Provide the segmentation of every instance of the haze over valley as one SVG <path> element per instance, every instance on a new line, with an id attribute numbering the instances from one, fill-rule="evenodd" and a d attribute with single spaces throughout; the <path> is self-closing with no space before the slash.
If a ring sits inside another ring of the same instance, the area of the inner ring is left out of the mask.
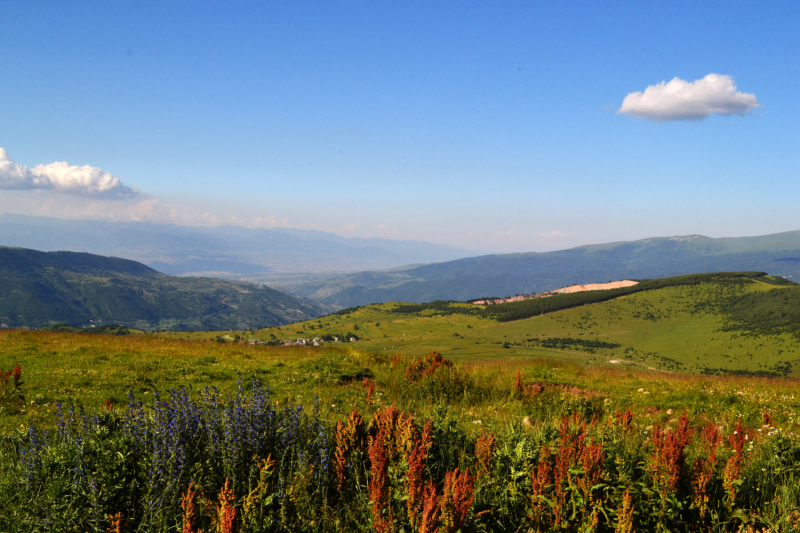
<path id="1" fill-rule="evenodd" d="M 163 273 L 173 275 L 201 275 L 253 281 L 268 281 L 285 275 L 339 273 L 369 269 L 384 270 L 411 264 L 440 262 L 478 254 L 470 250 L 421 242 L 373 238 L 348 238 L 326 232 L 286 228 L 254 229 L 237 226 L 200 227 L 148 222 L 118 222 L 98 220 L 65 220 L 48 217 L 35 217 L 8 214 L 0 216 L 0 244 L 46 251 L 76 251 L 124 258 L 141 262 Z"/>

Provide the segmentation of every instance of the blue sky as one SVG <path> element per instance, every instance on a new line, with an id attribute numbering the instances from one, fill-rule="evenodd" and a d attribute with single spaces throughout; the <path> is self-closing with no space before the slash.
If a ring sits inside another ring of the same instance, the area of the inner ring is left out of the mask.
<path id="1" fill-rule="evenodd" d="M 800 229 L 800 149 L 800 32 L 800 4 L 793 2 L 619 2 L 592 6 L 585 2 L 535 3 L 407 2 L 321 3 L 1 2 L 0 7 L 0 144 L 22 173 L 56 162 L 89 167 L 139 192 L 118 196 L 89 193 L 48 180 L 47 185 L 11 185 L 0 191 L 0 211 L 70 217 L 170 221 L 182 224 L 231 224 L 322 229 L 345 235 L 423 240 L 487 251 L 540 251 L 582 244 L 678 234 L 751 235 Z M 618 113 L 625 96 L 677 77 L 691 83 L 713 73 L 731 77 L 738 91 L 758 100 L 741 115 L 712 113 L 705 119 L 656 121 Z"/>

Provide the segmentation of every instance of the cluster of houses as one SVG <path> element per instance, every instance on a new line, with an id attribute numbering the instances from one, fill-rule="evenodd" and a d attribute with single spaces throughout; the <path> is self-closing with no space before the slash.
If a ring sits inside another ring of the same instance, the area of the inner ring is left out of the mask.
<path id="1" fill-rule="evenodd" d="M 303 338 L 291 339 L 286 339 L 280 342 L 281 345 L 286 346 L 319 346 L 324 342 L 323 339 L 317 337 L 312 339 Z M 331 342 L 354 342 L 358 340 L 356 337 L 341 339 L 338 337 L 333 337 Z M 249 340 L 249 345 L 259 345 L 272 344 L 268 342 L 260 340 Z"/>
<path id="2" fill-rule="evenodd" d="M 303 338 L 297 338 L 296 340 L 290 339 L 284 340 L 282 344 L 285 346 L 305 346 L 309 345 L 318 346 L 323 342 L 320 338 L 307 339 Z M 336 343 L 338 341 L 338 337 L 334 337 Z"/>

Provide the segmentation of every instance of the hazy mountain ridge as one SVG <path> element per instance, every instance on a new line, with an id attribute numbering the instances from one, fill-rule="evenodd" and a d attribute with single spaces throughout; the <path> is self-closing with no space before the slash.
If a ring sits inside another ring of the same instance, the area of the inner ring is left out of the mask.
<path id="1" fill-rule="evenodd" d="M 177 277 L 165 275 L 137 262 L 85 253 L 65 252 L 41 252 L 27 249 L 0 247 L 0 322 L 7 327 L 40 327 L 55 323 L 85 325 L 94 320 L 141 329 L 178 329 L 182 330 L 231 329 L 249 329 L 306 320 L 323 314 L 329 310 L 322 304 L 295 297 L 279 290 L 247 283 L 205 278 Z"/>
<path id="2" fill-rule="evenodd" d="M 298 273 L 349 272 L 390 269 L 409 264 L 438 262 L 477 255 L 470 250 L 416 241 L 405 241 L 376 238 L 347 238 L 321 231 L 284 228 L 255 229 L 233 226 L 209 227 L 193 227 L 145 222 L 118 222 L 87 220 L 66 220 L 18 215 L 2 215 L 0 219 L 0 245 L 22 247 L 45 251 L 65 250 L 117 256 L 147 264 L 161 272 L 173 275 L 208 274 L 219 277 L 257 281 L 272 281 L 272 273 Z"/>
<path id="3" fill-rule="evenodd" d="M 716 239 L 697 235 L 677 237 L 651 238 L 635 241 L 583 246 L 556 252 L 489 255 L 421 266 L 397 272 L 368 272 L 288 286 L 294 293 L 341 307 L 348 307 L 377 302 L 399 301 L 422 302 L 437 300 L 465 300 L 482 297 L 544 292 L 577 283 L 599 283 L 627 278 L 641 279 L 720 271 L 765 271 L 775 275 L 791 278 L 800 276 L 800 230 L 766 236 Z"/>

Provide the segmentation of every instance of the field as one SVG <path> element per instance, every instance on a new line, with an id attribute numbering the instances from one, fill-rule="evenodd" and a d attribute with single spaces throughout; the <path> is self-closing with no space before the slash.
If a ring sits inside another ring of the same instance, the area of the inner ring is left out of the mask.
<path id="1" fill-rule="evenodd" d="M 437 303 L 426 307 L 389 304 L 359 308 L 305 323 L 258 331 L 108 335 L 37 331 L 0 331 L 0 531 L 180 531 L 184 532 L 353 531 L 448 533 L 494 531 L 795 531 L 800 525 L 800 399 L 793 373 L 798 340 L 783 305 L 793 305 L 793 286 L 756 281 L 669 286 L 521 320 L 500 321 L 467 304 Z M 251 345 L 246 341 L 349 334 L 362 340 L 316 347 Z M 720 374 L 726 368 L 751 375 Z"/>
<path id="2" fill-rule="evenodd" d="M 525 358 L 538 357 L 569 361 L 588 366 L 616 365 L 683 373 L 717 373 L 734 372 L 761 375 L 797 375 L 797 364 L 800 360 L 800 338 L 794 332 L 779 328 L 758 332 L 741 325 L 720 305 L 735 297 L 737 302 L 748 296 L 763 293 L 796 295 L 799 288 L 793 285 L 773 285 L 759 280 L 742 285 L 712 283 L 672 286 L 625 295 L 612 300 L 519 320 L 504 322 L 486 316 L 470 314 L 477 306 L 455 303 L 417 310 L 421 306 L 394 304 L 372 305 L 297 324 L 254 331 L 178 333 L 163 334 L 168 337 L 195 339 L 213 339 L 224 335 L 264 341 L 335 336 L 342 338 L 357 335 L 359 349 L 418 356 L 435 350 L 456 361 L 514 356 Z M 791 300 L 792 310 L 800 307 Z M 408 307 L 411 312 L 399 312 Z"/>

